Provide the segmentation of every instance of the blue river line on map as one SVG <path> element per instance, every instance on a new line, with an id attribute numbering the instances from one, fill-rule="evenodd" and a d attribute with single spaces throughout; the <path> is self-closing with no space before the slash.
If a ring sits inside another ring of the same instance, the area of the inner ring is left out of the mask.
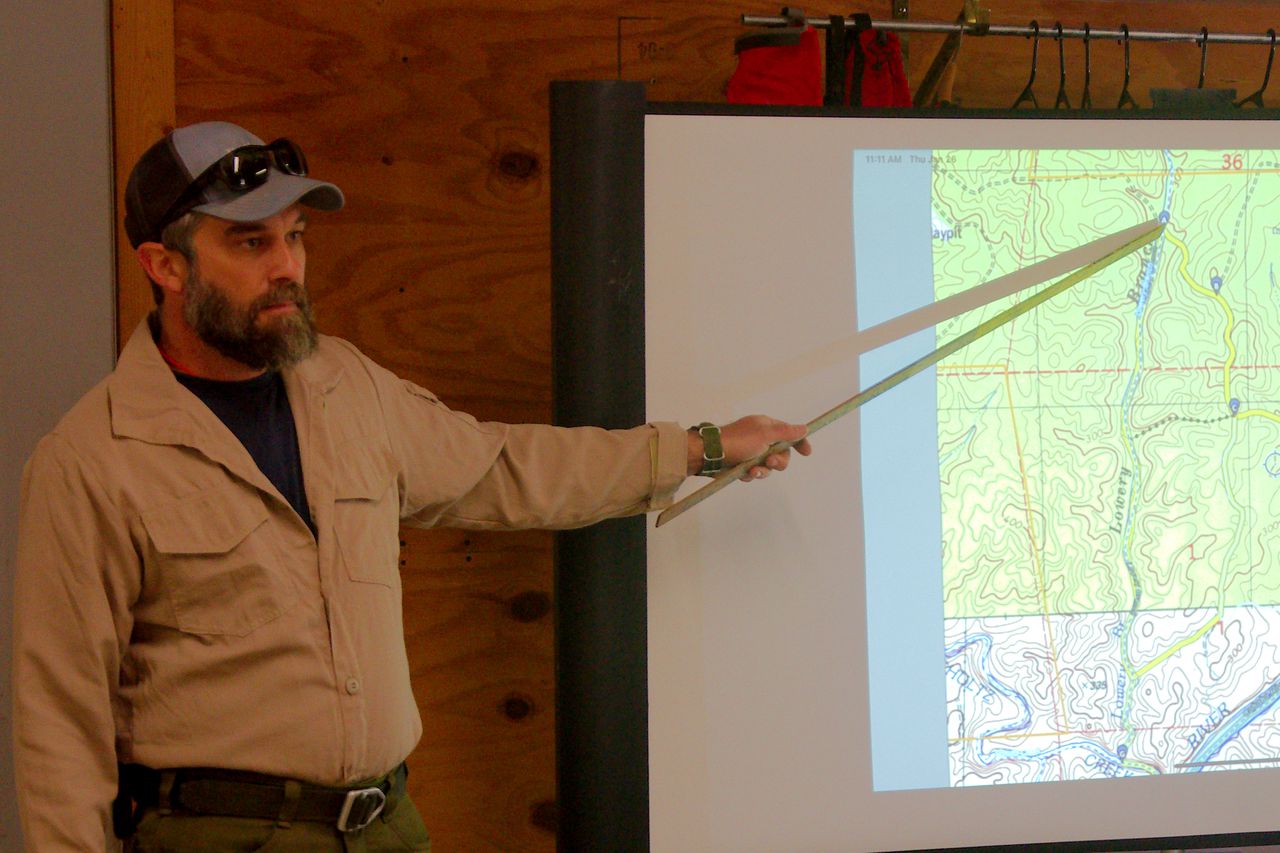
<path id="1" fill-rule="evenodd" d="M 1030 727 L 1032 720 L 1030 704 L 1020 693 L 1004 684 L 990 672 L 989 661 L 993 641 L 989 634 L 981 633 L 970 636 L 946 649 L 946 658 L 950 661 L 974 645 L 979 648 L 978 661 L 981 683 L 973 687 L 973 678 L 955 663 L 948 667 L 949 673 L 964 690 L 972 689 L 987 693 L 983 701 L 991 701 L 990 694 L 997 693 L 1014 701 L 1021 709 L 1019 720 L 982 733 L 973 738 L 978 745 L 978 761 L 986 767 L 1003 761 L 1040 762 L 1042 769 L 1042 780 L 1049 767 L 1050 760 L 1067 753 L 1083 751 L 1088 753 L 1087 764 L 1101 768 L 1106 775 L 1113 776 L 1125 775 L 1121 763 L 1124 759 L 1123 752 L 1117 755 L 1089 738 L 1076 738 L 1056 743 L 1041 749 L 1031 750 L 1002 747 L 993 749 L 987 747 L 988 739 L 1024 731 Z"/>

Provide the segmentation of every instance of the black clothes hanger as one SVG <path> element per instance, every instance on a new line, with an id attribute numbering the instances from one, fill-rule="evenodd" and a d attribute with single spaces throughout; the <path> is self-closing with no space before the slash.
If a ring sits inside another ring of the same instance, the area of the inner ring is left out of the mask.
<path id="1" fill-rule="evenodd" d="M 825 38 L 825 81 L 824 106 L 839 106 L 844 104 L 845 86 L 845 66 L 848 59 L 848 41 L 846 31 L 846 22 L 843 15 L 830 15 Z"/>
<path id="2" fill-rule="evenodd" d="M 1127 24 L 1121 23 L 1121 30 L 1122 35 L 1120 40 L 1123 45 L 1124 53 L 1124 74 L 1122 90 L 1118 102 L 1117 109 L 1122 109 L 1127 105 L 1134 109 L 1138 109 L 1138 105 L 1129 92 L 1130 72 L 1130 41 L 1129 28 Z"/>
<path id="3" fill-rule="evenodd" d="M 1024 101 L 1029 99 L 1034 108 L 1040 109 L 1032 88 L 1035 80 L 1038 60 L 1039 21 L 1031 20 L 1030 25 L 1032 32 L 1033 48 L 1032 52 L 1030 76 L 1026 85 L 1010 109 L 1017 109 Z"/>
<path id="4" fill-rule="evenodd" d="M 1080 107 L 1082 109 L 1092 109 L 1090 91 L 1090 78 L 1091 74 L 1090 63 L 1090 26 L 1086 21 L 1083 25 L 1084 73 L 1084 84 Z"/>
<path id="5" fill-rule="evenodd" d="M 1064 44 L 1062 23 L 1059 21 L 1055 23 L 1055 38 L 1058 47 L 1059 69 L 1059 86 L 1055 100 L 1054 109 L 1062 107 L 1067 109 L 1071 108 L 1066 92 L 1065 79 Z"/>
<path id="6" fill-rule="evenodd" d="M 1257 91 L 1237 102 L 1234 106 L 1241 107 L 1251 104 L 1259 108 L 1264 108 L 1262 96 L 1268 85 L 1275 56 L 1277 35 L 1273 27 L 1267 31 L 1270 41 L 1269 53 L 1263 80 L 1261 85 Z"/>
<path id="7" fill-rule="evenodd" d="M 828 32 L 829 45 L 838 44 L 838 56 L 829 57 L 828 74 L 837 73 L 839 86 L 834 103 L 858 107 L 862 105 L 862 84 L 867 58 L 861 43 L 861 33 L 873 29 L 873 21 L 868 13 L 853 13 L 850 17 L 853 27 L 846 27 L 843 16 L 831 16 L 831 27 Z M 841 33 L 838 42 L 830 41 L 837 30 Z M 848 91 L 846 91 L 845 77 L 848 73 Z M 882 31 L 878 31 L 877 38 L 886 34 Z M 829 82 L 828 91 L 833 91 Z"/>
<path id="8" fill-rule="evenodd" d="M 1204 85 L 1206 70 L 1208 35 L 1208 31 L 1207 26 L 1202 28 L 1199 39 L 1201 50 L 1201 54 L 1199 76 L 1197 88 L 1202 89 Z"/>

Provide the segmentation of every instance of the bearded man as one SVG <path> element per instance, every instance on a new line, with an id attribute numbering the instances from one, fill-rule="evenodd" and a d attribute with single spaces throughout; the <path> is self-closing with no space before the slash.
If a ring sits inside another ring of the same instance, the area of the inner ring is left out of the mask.
<path id="1" fill-rule="evenodd" d="M 149 149 L 134 168 L 126 190 L 126 229 L 155 293 L 157 308 L 129 339 L 114 371 L 84 397 L 40 443 L 24 470 L 15 594 L 15 764 L 24 834 L 33 852 L 106 850 L 121 836 L 133 851 L 426 850 L 429 836 L 405 790 L 405 760 L 421 733 L 404 647 L 398 555 L 399 524 L 479 528 L 570 527 L 665 506 L 684 477 L 755 457 L 777 441 L 800 441 L 805 429 L 758 416 L 689 432 L 670 422 L 617 431 L 477 422 L 375 364 L 348 342 L 317 334 L 305 287 L 306 209 L 337 211 L 344 202 L 338 187 L 311 178 L 299 146 L 282 139 L 267 145 L 235 124 L 208 122 L 177 129 Z M 774 453 L 750 477 L 787 467 L 787 453 Z"/>

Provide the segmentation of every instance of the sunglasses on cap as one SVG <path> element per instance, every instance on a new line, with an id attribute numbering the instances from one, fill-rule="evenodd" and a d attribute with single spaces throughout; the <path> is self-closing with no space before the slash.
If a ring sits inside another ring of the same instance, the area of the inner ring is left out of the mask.
<path id="1" fill-rule="evenodd" d="M 244 193 L 266 184 L 272 164 L 285 174 L 301 177 L 307 176 L 307 161 L 300 147 L 288 139 L 281 138 L 264 145 L 245 145 L 228 152 L 197 176 L 161 218 L 161 222 L 170 223 L 203 203 L 206 190 L 213 188 L 232 194 Z"/>

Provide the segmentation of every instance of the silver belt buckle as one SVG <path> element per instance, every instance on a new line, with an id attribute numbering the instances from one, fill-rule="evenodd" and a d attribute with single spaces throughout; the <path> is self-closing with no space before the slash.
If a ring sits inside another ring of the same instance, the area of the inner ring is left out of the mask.
<path id="1" fill-rule="evenodd" d="M 337 821 L 338 831 L 345 833 L 354 832 L 364 829 L 384 808 L 386 801 L 386 794 L 379 788 L 374 787 L 348 791 Z"/>

